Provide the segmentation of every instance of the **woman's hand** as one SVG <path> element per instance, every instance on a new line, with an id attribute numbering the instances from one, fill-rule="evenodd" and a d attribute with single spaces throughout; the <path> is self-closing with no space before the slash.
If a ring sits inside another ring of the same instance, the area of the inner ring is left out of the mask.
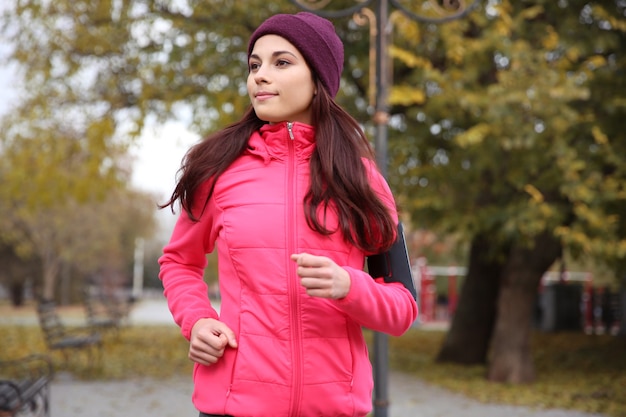
<path id="1" fill-rule="evenodd" d="M 339 266 L 331 259 L 323 256 L 317 256 L 307 253 L 291 254 L 291 259 L 297 263 L 297 273 L 300 277 L 302 286 L 306 288 L 306 293 L 310 296 L 333 299 L 339 299 L 345 297 L 349 292 L 351 284 L 351 279 L 349 273 L 344 269 Z"/>
<path id="2" fill-rule="evenodd" d="M 222 322 L 211 318 L 205 318 L 197 321 L 194 325 L 191 333 L 189 353 L 188 355 L 189 359 L 200 364 L 207 365 L 215 364 L 223 355 L 226 347 L 237 348 L 237 343 L 234 332 L 228 326 Z"/>

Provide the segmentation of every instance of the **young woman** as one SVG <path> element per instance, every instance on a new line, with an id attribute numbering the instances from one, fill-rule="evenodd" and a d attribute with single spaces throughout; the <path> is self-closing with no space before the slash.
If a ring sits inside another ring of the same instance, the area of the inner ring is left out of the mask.
<path id="1" fill-rule="evenodd" d="M 213 134 L 190 149 L 185 157 L 174 192 L 164 207 L 180 203 L 182 212 L 159 261 L 165 296 L 176 323 L 190 343 L 189 358 L 195 362 L 193 402 L 202 416 L 269 417 L 364 416 L 371 410 L 373 378 L 361 327 L 401 336 L 417 318 L 417 306 L 410 292 L 401 285 L 373 278 L 363 271 L 366 256 L 387 251 L 396 239 L 397 215 L 394 200 L 387 183 L 377 170 L 369 143 L 356 121 L 334 102 L 343 66 L 343 45 L 329 20 L 305 12 L 292 15 L 275 15 L 264 22 L 251 36 L 248 49 L 249 62 L 248 91 L 252 105 L 239 122 Z M 221 305 L 219 314 L 211 307 L 203 277 L 207 253 L 218 252 Z"/>

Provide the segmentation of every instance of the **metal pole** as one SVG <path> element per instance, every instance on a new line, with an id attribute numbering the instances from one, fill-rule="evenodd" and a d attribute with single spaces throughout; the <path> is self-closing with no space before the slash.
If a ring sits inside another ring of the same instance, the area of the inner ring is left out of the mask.
<path id="1" fill-rule="evenodd" d="M 376 86 L 374 123 L 376 124 L 376 131 L 375 146 L 377 163 L 384 178 L 387 178 L 387 148 L 388 134 L 387 125 L 389 116 L 387 100 L 388 84 L 387 45 L 387 31 L 388 9 L 387 1 L 379 0 L 376 12 Z M 387 417 L 389 404 L 388 357 L 388 337 L 385 333 L 374 332 L 374 398 L 373 405 L 374 417 Z"/>
<path id="2" fill-rule="evenodd" d="M 377 29 L 376 34 L 376 84 L 375 107 L 374 123 L 376 124 L 376 135 L 375 146 L 377 158 L 377 162 L 383 176 L 387 179 L 387 144 L 388 134 L 387 130 L 388 114 L 388 73 L 387 38 L 388 6 L 387 1 L 378 1 L 376 20 Z"/>

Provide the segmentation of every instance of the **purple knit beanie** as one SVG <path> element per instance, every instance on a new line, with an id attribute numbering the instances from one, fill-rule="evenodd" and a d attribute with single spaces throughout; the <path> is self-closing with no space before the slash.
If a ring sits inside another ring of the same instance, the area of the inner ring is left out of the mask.
<path id="1" fill-rule="evenodd" d="M 335 97 L 339 89 L 341 73 L 343 69 L 344 51 L 343 44 L 335 31 L 333 24 L 328 20 L 309 12 L 302 12 L 295 14 L 277 14 L 264 21 L 250 37 L 248 48 L 249 57 L 256 41 L 264 35 L 273 34 L 283 37 L 295 46 L 304 57 L 312 70 L 319 78 L 331 96 Z"/>

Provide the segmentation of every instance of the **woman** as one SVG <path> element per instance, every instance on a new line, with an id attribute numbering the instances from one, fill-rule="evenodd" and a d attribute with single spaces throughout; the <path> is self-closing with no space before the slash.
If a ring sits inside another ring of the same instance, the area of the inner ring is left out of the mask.
<path id="1" fill-rule="evenodd" d="M 176 187 L 165 207 L 180 203 L 183 210 L 161 258 L 160 276 L 172 315 L 190 344 L 189 357 L 194 363 L 194 403 L 201 416 L 365 416 L 371 409 L 373 380 L 361 327 L 401 336 L 416 319 L 417 305 L 409 292 L 401 285 L 375 280 L 363 271 L 365 256 L 389 250 L 396 237 L 397 214 L 392 194 L 375 165 L 371 149 L 357 122 L 334 102 L 343 66 L 343 45 L 329 20 L 305 12 L 292 15 L 275 15 L 261 24 L 251 37 L 248 49 L 249 62 L 248 91 L 252 104 L 241 120 L 192 147 L 185 157 Z M 211 307 L 203 277 L 207 254 L 217 249 L 222 302 L 219 314 Z"/>

